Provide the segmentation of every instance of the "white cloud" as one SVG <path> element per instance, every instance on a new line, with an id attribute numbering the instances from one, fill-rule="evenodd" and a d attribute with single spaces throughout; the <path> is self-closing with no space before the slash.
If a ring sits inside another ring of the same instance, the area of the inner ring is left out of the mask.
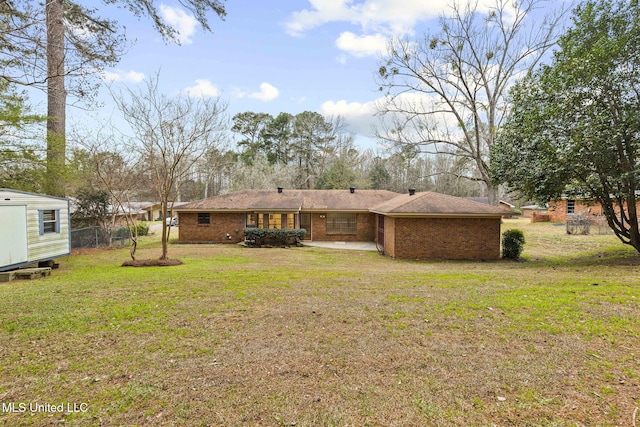
<path id="1" fill-rule="evenodd" d="M 178 8 L 161 4 L 160 7 L 160 12 L 162 16 L 177 32 L 176 36 L 177 40 L 180 44 L 189 44 L 193 42 L 192 38 L 196 31 L 198 24 L 197 20 L 191 15 Z"/>
<path id="2" fill-rule="evenodd" d="M 347 52 L 357 57 L 376 56 L 385 52 L 387 45 L 387 38 L 384 36 L 379 34 L 373 35 L 357 36 L 356 34 L 347 31 L 341 34 L 336 41 L 337 47 L 343 51 Z"/>
<path id="3" fill-rule="evenodd" d="M 321 114 L 328 116 L 335 116 L 339 115 L 345 117 L 345 118 L 372 115 L 376 113 L 376 101 L 364 103 L 354 102 L 349 102 L 345 100 L 340 100 L 338 101 L 327 101 L 322 104 L 320 108 Z"/>
<path id="4" fill-rule="evenodd" d="M 351 9 L 348 5 L 352 0 L 309 0 L 312 6 L 312 10 L 306 9 L 299 11 L 293 12 L 291 19 L 284 24 L 287 33 L 293 36 L 300 36 L 306 31 L 322 25 L 329 22 L 336 21 L 349 21 L 352 14 Z"/>
<path id="5" fill-rule="evenodd" d="M 138 83 L 142 82 L 145 78 L 144 73 L 133 71 L 126 71 L 117 69 L 112 71 L 103 71 L 103 80 L 110 82 L 123 82 Z"/>
<path id="6" fill-rule="evenodd" d="M 266 102 L 271 101 L 279 97 L 279 90 L 275 87 L 268 83 L 264 82 L 260 86 L 260 91 L 252 93 L 246 96 L 250 98 L 257 99 Z"/>
<path id="7" fill-rule="evenodd" d="M 334 101 L 330 100 L 325 102 L 320 106 L 319 111 L 323 116 L 328 117 L 342 116 L 345 120 L 351 130 L 357 134 L 370 138 L 373 134 L 372 128 L 379 122 L 375 115 L 376 111 L 376 101 L 362 103 L 358 102 L 349 102 L 345 100 Z"/>
<path id="8" fill-rule="evenodd" d="M 359 26 L 366 32 L 374 31 L 392 34 L 405 34 L 410 32 L 419 21 L 436 17 L 448 8 L 449 0 L 366 0 L 356 3 L 352 0 L 310 0 L 312 8 L 294 12 L 285 24 L 285 29 L 290 35 L 299 36 L 309 30 L 331 22 L 349 22 Z"/>
<path id="9" fill-rule="evenodd" d="M 358 26 L 361 31 L 361 36 L 351 32 L 343 32 L 336 41 L 337 48 L 358 57 L 374 55 L 384 50 L 388 38 L 396 36 L 412 35 L 417 24 L 451 12 L 451 0 L 309 0 L 311 8 L 293 12 L 284 25 L 286 32 L 293 36 L 301 36 L 308 31 L 331 22 L 345 22 Z M 478 11 L 482 12 L 488 10 L 488 6 L 495 5 L 495 0 L 479 0 Z M 466 0 L 458 0 L 459 6 L 463 8 Z"/>
<path id="10" fill-rule="evenodd" d="M 205 79 L 196 79 L 196 85 L 186 88 L 185 91 L 189 96 L 194 97 L 206 97 L 208 96 L 213 97 L 217 97 L 220 93 L 217 87 L 210 82 L 209 80 Z"/>

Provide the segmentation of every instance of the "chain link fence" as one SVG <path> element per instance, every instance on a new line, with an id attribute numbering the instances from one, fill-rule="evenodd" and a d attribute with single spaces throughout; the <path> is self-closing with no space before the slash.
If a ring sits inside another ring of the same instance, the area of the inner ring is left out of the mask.
<path id="1" fill-rule="evenodd" d="M 567 215 L 566 224 L 566 228 L 567 234 L 573 234 L 575 235 L 580 234 L 584 235 L 593 234 L 612 234 L 613 232 L 609 226 L 605 217 L 600 215 L 596 216 L 577 214 Z"/>
<path id="2" fill-rule="evenodd" d="M 95 226 L 73 229 L 71 231 L 71 245 L 72 249 L 83 248 L 91 248 L 107 246 L 124 246 L 130 244 L 130 237 L 128 227 L 106 227 L 106 228 Z"/>

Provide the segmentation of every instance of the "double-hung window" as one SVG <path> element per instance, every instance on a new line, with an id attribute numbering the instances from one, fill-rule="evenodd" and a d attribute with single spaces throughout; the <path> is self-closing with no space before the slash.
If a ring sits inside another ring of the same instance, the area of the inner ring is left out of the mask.
<path id="1" fill-rule="evenodd" d="M 60 233 L 59 210 L 39 210 L 39 234 L 41 235 L 53 233 Z"/>

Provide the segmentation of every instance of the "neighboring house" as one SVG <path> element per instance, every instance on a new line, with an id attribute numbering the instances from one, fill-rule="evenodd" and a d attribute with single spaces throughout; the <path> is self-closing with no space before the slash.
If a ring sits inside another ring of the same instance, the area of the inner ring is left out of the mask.
<path id="1" fill-rule="evenodd" d="M 183 205 L 176 209 L 180 216 L 179 242 L 223 242 L 234 243 L 244 241 L 243 228 L 249 227 L 293 229 L 298 228 L 307 229 L 306 239 L 316 241 L 375 241 L 384 253 L 396 258 L 425 259 L 497 259 L 500 255 L 500 226 L 502 209 L 460 198 L 430 192 L 402 194 L 382 190 L 287 190 L 280 188 L 276 190 L 243 190 Z"/>
<path id="2" fill-rule="evenodd" d="M 521 207 L 521 209 L 523 217 L 527 218 L 531 218 L 535 215 L 543 215 L 547 214 L 547 208 L 543 206 L 537 205 L 526 205 Z"/>
<path id="3" fill-rule="evenodd" d="M 122 206 L 112 205 L 107 207 L 108 213 L 106 218 L 99 220 L 95 218 L 86 218 L 81 216 L 78 207 L 78 200 L 71 198 L 70 201 L 71 227 L 75 229 L 84 227 L 88 225 L 95 226 L 103 223 L 112 224 L 118 226 L 127 226 L 131 221 L 135 222 L 140 221 L 147 221 L 148 213 L 144 208 L 152 204 L 148 202 L 125 202 Z"/>
<path id="4" fill-rule="evenodd" d="M 65 256 L 70 253 L 69 201 L 68 199 L 7 189 L 0 189 L 0 234 L 2 241 L 0 245 L 0 271 L 5 271 L 36 263 L 43 265 L 52 265 L 55 258 Z"/>
<path id="5" fill-rule="evenodd" d="M 598 202 L 587 199 L 562 199 L 549 202 L 548 212 L 551 222 L 562 223 L 566 222 L 567 215 L 578 214 L 583 215 L 594 216 L 594 217 L 603 215 L 602 205 Z"/>
<path id="6" fill-rule="evenodd" d="M 499 207 L 506 211 L 511 212 L 514 208 L 515 210 L 515 205 L 512 204 L 503 200 L 499 200 Z M 489 198 L 487 197 L 465 197 L 465 199 L 480 203 L 487 204 L 489 204 Z"/>
<path id="7" fill-rule="evenodd" d="M 149 221 L 158 221 L 162 220 L 162 203 L 145 203 L 147 204 L 140 208 L 147 213 L 144 216 L 144 220 Z M 176 202 L 173 206 L 175 211 L 179 207 L 188 203 L 184 202 Z M 175 212 L 172 212 L 170 208 L 167 213 L 167 217 L 176 217 Z"/>
<path id="8" fill-rule="evenodd" d="M 124 213 L 131 215 L 136 221 L 150 221 L 151 219 L 150 212 L 145 209 L 154 204 L 150 202 L 125 202 L 124 209 L 119 209 L 120 212 L 125 211 Z"/>

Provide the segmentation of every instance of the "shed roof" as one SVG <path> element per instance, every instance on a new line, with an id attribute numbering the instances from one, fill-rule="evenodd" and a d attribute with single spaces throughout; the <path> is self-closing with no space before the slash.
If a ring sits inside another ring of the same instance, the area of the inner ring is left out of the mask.
<path id="1" fill-rule="evenodd" d="M 70 200 L 65 197 L 54 196 L 40 193 L 36 193 L 19 190 L 6 188 L 0 188 L 0 193 L 3 194 L 3 198 L 11 196 L 9 195 L 4 195 L 4 193 L 11 193 L 32 198 L 43 198 L 54 199 L 68 202 Z M 8 199 L 4 199 L 8 201 Z"/>
<path id="2" fill-rule="evenodd" d="M 505 213 L 503 209 L 463 198 L 432 192 L 421 192 L 413 194 L 402 194 L 392 199 L 372 207 L 371 212 L 388 215 L 434 215 L 457 216 L 501 216 Z"/>

